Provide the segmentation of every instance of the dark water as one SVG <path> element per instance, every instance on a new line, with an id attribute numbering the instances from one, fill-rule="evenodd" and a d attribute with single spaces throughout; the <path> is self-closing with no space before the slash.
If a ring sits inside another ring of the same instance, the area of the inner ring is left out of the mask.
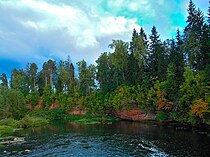
<path id="1" fill-rule="evenodd" d="M 191 131 L 178 131 L 168 127 L 158 126 L 151 124 L 146 124 L 122 121 L 120 122 L 116 122 L 108 125 L 82 125 L 58 122 L 53 125 L 46 126 L 41 128 L 32 129 L 20 131 L 17 135 L 21 136 L 25 136 L 26 143 L 6 146 L 0 148 L 0 156 L 29 156 L 33 157 L 48 156 L 76 156 L 83 157 L 87 156 L 112 157 L 143 156 L 141 157 L 150 156 L 181 156 L 185 157 L 190 156 L 196 156 L 200 157 L 205 156 L 210 157 L 210 137 L 206 135 L 200 135 Z M 28 152 L 24 151 L 26 150 L 31 150 Z"/>

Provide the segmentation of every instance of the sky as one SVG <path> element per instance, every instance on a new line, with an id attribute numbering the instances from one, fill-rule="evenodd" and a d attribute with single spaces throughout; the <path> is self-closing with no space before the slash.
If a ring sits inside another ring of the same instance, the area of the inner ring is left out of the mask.
<path id="1" fill-rule="evenodd" d="M 34 63 L 38 64 L 40 70 L 44 61 L 51 59 L 57 61 L 61 59 L 64 60 L 70 56 L 71 60 L 74 64 L 84 58 L 88 64 L 95 64 L 95 60 L 99 57 L 102 52 L 111 51 L 108 46 L 113 40 L 119 39 L 127 41 L 131 40 L 131 35 L 134 27 L 138 32 L 142 26 L 147 34 L 149 34 L 154 24 L 163 41 L 168 38 L 173 38 L 177 29 L 183 30 L 187 16 L 187 9 L 189 0 L 0 0 L 0 74 L 5 73 L 9 75 L 13 68 L 25 68 L 27 63 Z M 208 9 L 208 0 L 195 0 L 193 1 L 205 14 Z"/>

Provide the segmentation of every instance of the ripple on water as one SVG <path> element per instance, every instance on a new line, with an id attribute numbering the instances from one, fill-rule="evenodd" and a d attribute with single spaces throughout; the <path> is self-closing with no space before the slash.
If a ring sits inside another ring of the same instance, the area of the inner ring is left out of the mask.
<path id="1" fill-rule="evenodd" d="M 76 157 L 95 156 L 104 157 L 102 156 L 111 157 L 125 157 L 123 156 L 130 157 L 128 156 L 137 157 L 147 157 L 176 156 L 191 156 L 192 150 L 197 150 L 199 146 L 208 143 L 208 137 L 203 138 L 203 136 L 194 136 L 193 134 L 181 132 L 169 132 L 167 129 L 164 133 L 164 128 L 160 128 L 152 126 L 147 125 L 144 128 L 144 124 L 135 123 L 135 124 L 127 122 L 120 122 L 115 124 L 109 125 L 98 125 L 84 126 L 84 125 L 80 128 L 75 128 L 71 125 L 51 126 L 51 129 L 43 128 L 43 133 L 37 132 L 35 130 L 27 135 L 26 139 L 26 143 L 6 146 L 2 150 L 0 147 L 0 156 L 25 156 L 29 157 L 48 156 L 71 156 Z M 195 139 L 187 143 L 182 139 Z M 26 149 L 30 150 L 29 152 L 25 152 Z M 181 141 L 176 141 L 181 138 Z M 54 126 L 56 129 L 52 129 Z M 205 151 L 207 152 L 207 146 Z M 195 151 L 192 153 L 198 153 Z M 198 156 L 197 154 L 193 156 Z"/>

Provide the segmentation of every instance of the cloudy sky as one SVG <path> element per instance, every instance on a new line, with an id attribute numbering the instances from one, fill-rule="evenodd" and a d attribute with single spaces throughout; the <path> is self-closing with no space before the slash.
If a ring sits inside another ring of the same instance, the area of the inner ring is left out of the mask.
<path id="1" fill-rule="evenodd" d="M 36 62 L 41 68 L 43 62 L 49 59 L 59 60 L 60 59 L 66 59 L 69 55 L 73 63 L 75 63 L 80 60 L 84 59 L 89 63 L 94 63 L 98 56 L 105 51 L 110 51 L 107 44 L 111 43 L 112 39 L 121 39 L 127 41 L 131 39 L 131 33 L 134 28 L 138 30 L 143 27 L 148 35 L 154 24 L 161 35 L 161 40 L 174 37 L 177 27 L 181 30 L 184 28 L 187 15 L 187 8 L 189 0 L 0 0 L 0 73 L 6 72 L 8 75 L 14 67 L 19 68 L 24 68 L 27 62 L 28 63 Z M 195 5 L 206 13 L 208 8 L 208 0 L 194 0 Z"/>

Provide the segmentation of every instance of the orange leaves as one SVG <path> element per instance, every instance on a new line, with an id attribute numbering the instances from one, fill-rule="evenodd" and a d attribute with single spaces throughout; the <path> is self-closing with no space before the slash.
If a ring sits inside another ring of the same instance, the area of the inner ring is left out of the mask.
<path id="1" fill-rule="evenodd" d="M 172 102 L 167 102 L 165 98 L 165 94 L 166 95 L 164 92 L 158 91 L 157 90 L 158 104 L 158 109 L 161 110 L 170 111 L 172 108 L 174 103 Z"/>
<path id="2" fill-rule="evenodd" d="M 158 109 L 160 110 L 161 109 L 166 111 L 170 111 L 172 108 L 174 104 L 173 102 L 165 102 L 161 101 L 158 105 Z"/>
<path id="3" fill-rule="evenodd" d="M 202 100 L 204 99 L 199 99 L 197 100 L 196 100 L 194 105 L 191 106 L 191 110 L 192 114 L 194 114 L 200 118 L 204 117 L 203 116 L 203 112 L 204 114 L 208 109 L 208 103 L 206 103 Z"/>

